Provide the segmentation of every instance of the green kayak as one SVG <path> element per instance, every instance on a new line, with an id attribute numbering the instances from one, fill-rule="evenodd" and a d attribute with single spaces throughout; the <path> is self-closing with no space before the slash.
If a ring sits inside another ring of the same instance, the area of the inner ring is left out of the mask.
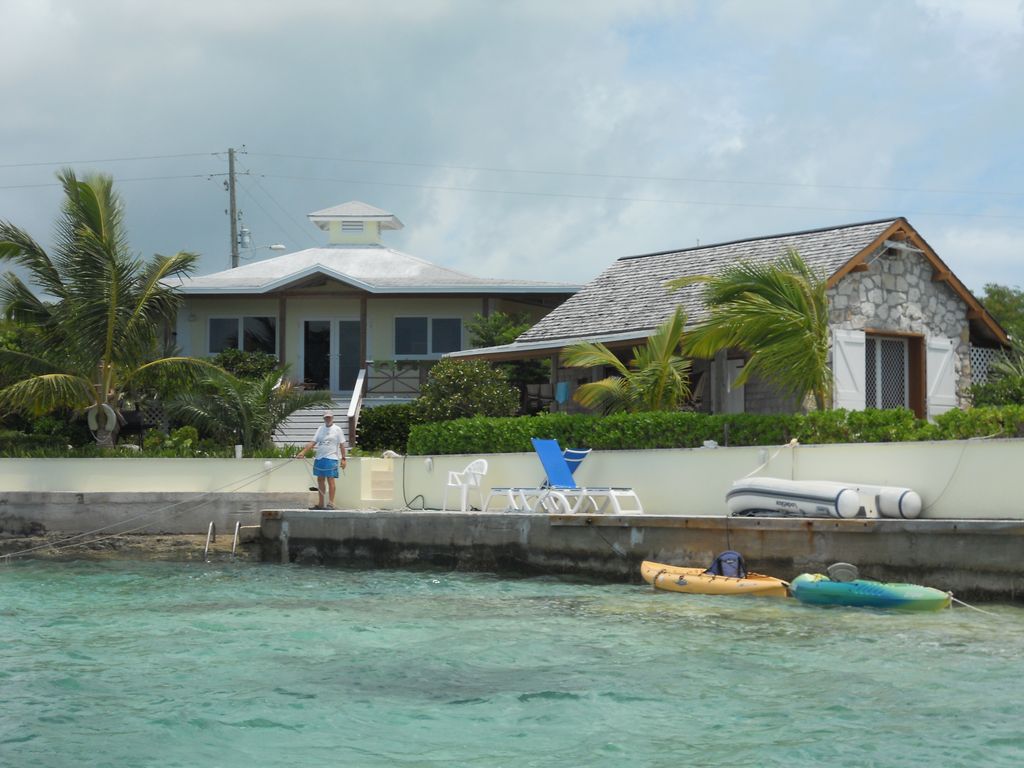
<path id="1" fill-rule="evenodd" d="M 951 594 L 940 590 L 919 585 L 903 583 L 888 583 L 857 579 L 849 581 L 835 581 L 824 575 L 804 573 L 792 580 L 790 587 L 792 595 L 801 602 L 809 605 L 866 607 L 912 611 L 932 611 L 949 607 L 951 603 Z"/>

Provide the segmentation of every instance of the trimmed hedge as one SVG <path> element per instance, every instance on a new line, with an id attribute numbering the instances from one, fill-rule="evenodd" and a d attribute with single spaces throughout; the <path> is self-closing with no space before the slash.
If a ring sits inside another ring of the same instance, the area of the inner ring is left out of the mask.
<path id="1" fill-rule="evenodd" d="M 363 409 L 359 415 L 357 446 L 364 452 L 373 453 L 389 450 L 404 452 L 408 441 L 411 427 L 422 422 L 415 405 L 411 403 L 381 405 Z"/>
<path id="2" fill-rule="evenodd" d="M 966 411 L 954 410 L 937 417 L 935 424 L 916 419 L 911 411 L 903 409 L 851 411 L 837 410 L 799 414 L 707 414 L 691 412 L 651 412 L 602 416 L 579 414 L 543 414 L 531 417 L 461 419 L 416 425 L 410 431 L 406 451 L 409 455 L 531 452 L 530 437 L 556 438 L 562 446 L 608 450 L 618 450 L 699 447 L 710 439 L 723 446 L 780 445 L 794 438 L 805 444 L 893 442 L 991 437 L 1024 437 L 1024 406 L 1009 406 L 1001 408 L 977 408 Z"/>

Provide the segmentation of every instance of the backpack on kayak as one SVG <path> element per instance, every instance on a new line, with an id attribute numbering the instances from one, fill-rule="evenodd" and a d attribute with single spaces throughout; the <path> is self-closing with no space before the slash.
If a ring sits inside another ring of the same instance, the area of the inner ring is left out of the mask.
<path id="1" fill-rule="evenodd" d="M 737 578 L 746 578 L 748 572 L 743 558 L 741 554 L 735 551 L 728 550 L 721 553 L 715 557 L 710 567 L 703 572 L 707 574 L 713 575 Z"/>

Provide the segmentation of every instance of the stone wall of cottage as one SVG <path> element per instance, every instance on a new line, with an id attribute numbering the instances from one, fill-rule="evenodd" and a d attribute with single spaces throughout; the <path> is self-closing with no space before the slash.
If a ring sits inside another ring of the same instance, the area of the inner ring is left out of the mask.
<path id="1" fill-rule="evenodd" d="M 969 332 L 965 303 L 953 291 L 946 282 L 932 280 L 933 269 L 924 257 L 915 253 L 892 249 L 883 251 L 877 258 L 868 258 L 868 271 L 848 273 L 828 292 L 831 324 L 835 327 L 852 330 L 868 329 L 906 332 L 957 339 L 955 364 L 958 402 L 962 407 L 970 403 L 967 389 L 971 382 Z"/>

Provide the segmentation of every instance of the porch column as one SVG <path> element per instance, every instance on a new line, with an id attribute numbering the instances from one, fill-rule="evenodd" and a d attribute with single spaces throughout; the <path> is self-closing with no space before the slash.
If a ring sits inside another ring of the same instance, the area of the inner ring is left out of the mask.
<path id="1" fill-rule="evenodd" d="M 286 350 L 287 328 L 286 297 L 282 293 L 278 298 L 278 359 L 280 365 L 284 365 L 286 361 Z"/>
<path id="2" fill-rule="evenodd" d="M 558 376 L 558 372 L 560 365 L 560 355 L 557 351 L 552 354 L 550 361 L 551 366 L 550 371 L 550 382 L 552 394 L 552 404 L 551 408 L 552 412 L 560 411 L 561 407 L 556 398 L 557 394 Z"/>
<path id="3" fill-rule="evenodd" d="M 367 363 L 367 298 L 365 294 L 360 297 L 360 368 L 365 370 Z"/>
<path id="4" fill-rule="evenodd" d="M 725 409 L 728 395 L 727 388 L 728 379 L 726 366 L 727 356 L 727 351 L 723 349 L 718 351 L 709 365 L 711 408 L 711 413 L 722 413 Z"/>

